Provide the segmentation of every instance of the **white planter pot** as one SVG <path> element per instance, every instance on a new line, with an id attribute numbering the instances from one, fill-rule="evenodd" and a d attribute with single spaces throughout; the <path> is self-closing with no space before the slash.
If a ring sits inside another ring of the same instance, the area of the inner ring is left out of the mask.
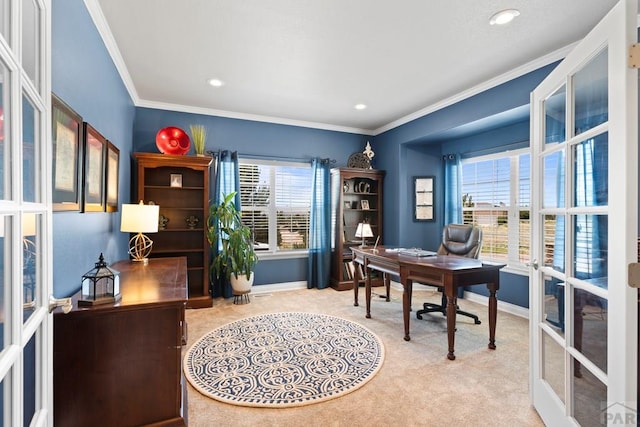
<path id="1" fill-rule="evenodd" d="M 233 274 L 231 274 L 231 283 L 234 295 L 240 295 L 245 294 L 250 292 L 254 279 L 256 273 L 252 273 L 250 278 L 248 281 L 246 275 L 242 274 L 237 277 Z"/>

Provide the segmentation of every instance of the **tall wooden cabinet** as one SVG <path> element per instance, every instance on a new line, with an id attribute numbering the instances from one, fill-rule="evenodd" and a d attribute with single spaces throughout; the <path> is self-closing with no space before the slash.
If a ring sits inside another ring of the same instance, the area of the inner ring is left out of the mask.
<path id="1" fill-rule="evenodd" d="M 348 290 L 353 288 L 352 270 L 352 254 L 349 247 L 362 244 L 362 238 L 355 237 L 358 224 L 366 222 L 370 225 L 374 236 L 366 239 L 366 244 L 373 245 L 377 239 L 381 246 L 383 233 L 382 226 L 382 203 L 384 171 L 367 169 L 347 168 L 334 168 L 331 172 L 332 236 L 332 263 L 331 286 L 338 290 Z"/>
<path id="2" fill-rule="evenodd" d="M 137 201 L 143 200 L 145 204 L 154 203 L 160 207 L 160 224 L 164 223 L 157 233 L 148 235 L 154 241 L 150 257 L 166 257 L 185 256 L 187 260 L 188 282 L 188 308 L 210 307 L 213 303 L 209 291 L 209 269 L 210 253 L 205 230 L 209 206 L 209 189 L 211 157 L 184 156 L 150 153 L 134 153 L 137 171 Z"/>

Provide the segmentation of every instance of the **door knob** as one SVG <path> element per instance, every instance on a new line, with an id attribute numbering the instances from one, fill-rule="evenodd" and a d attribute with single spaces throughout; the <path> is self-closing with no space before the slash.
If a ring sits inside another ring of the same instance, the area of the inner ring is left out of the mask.
<path id="1" fill-rule="evenodd" d="M 56 307 L 61 307 L 64 314 L 69 313 L 73 307 L 71 298 L 63 298 L 57 299 L 50 295 L 49 302 L 49 312 L 51 313 Z"/>
<path id="2" fill-rule="evenodd" d="M 537 261 L 535 258 L 533 261 L 526 264 L 528 267 L 532 267 L 536 270 L 538 270 L 539 266 Z"/>

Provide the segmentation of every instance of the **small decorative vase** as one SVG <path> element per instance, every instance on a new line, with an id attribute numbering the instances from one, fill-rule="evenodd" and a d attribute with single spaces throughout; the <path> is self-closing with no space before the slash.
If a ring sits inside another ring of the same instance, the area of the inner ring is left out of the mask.
<path id="1" fill-rule="evenodd" d="M 185 217 L 185 222 L 186 222 L 189 229 L 194 229 L 197 225 L 199 221 L 200 220 L 196 217 L 192 215 L 186 218 Z"/>
<path id="2" fill-rule="evenodd" d="M 159 217 L 158 223 L 160 231 L 161 230 L 165 230 L 168 222 L 169 222 L 169 218 L 161 214 Z"/>

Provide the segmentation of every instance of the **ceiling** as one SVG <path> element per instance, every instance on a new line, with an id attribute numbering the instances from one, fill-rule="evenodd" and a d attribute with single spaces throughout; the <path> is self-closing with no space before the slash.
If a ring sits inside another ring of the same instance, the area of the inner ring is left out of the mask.
<path id="1" fill-rule="evenodd" d="M 616 4 L 614 0 L 299 0 L 84 0 L 137 106 L 141 106 L 338 130 L 375 135 L 438 108 L 554 61 L 565 55 L 569 46 L 583 37 Z M 521 15 L 505 26 L 489 26 L 489 18 L 496 12 L 509 8 L 519 9 Z M 207 83 L 212 77 L 222 80 L 225 85 L 215 88 Z M 358 102 L 368 105 L 363 111 L 353 108 Z"/>

